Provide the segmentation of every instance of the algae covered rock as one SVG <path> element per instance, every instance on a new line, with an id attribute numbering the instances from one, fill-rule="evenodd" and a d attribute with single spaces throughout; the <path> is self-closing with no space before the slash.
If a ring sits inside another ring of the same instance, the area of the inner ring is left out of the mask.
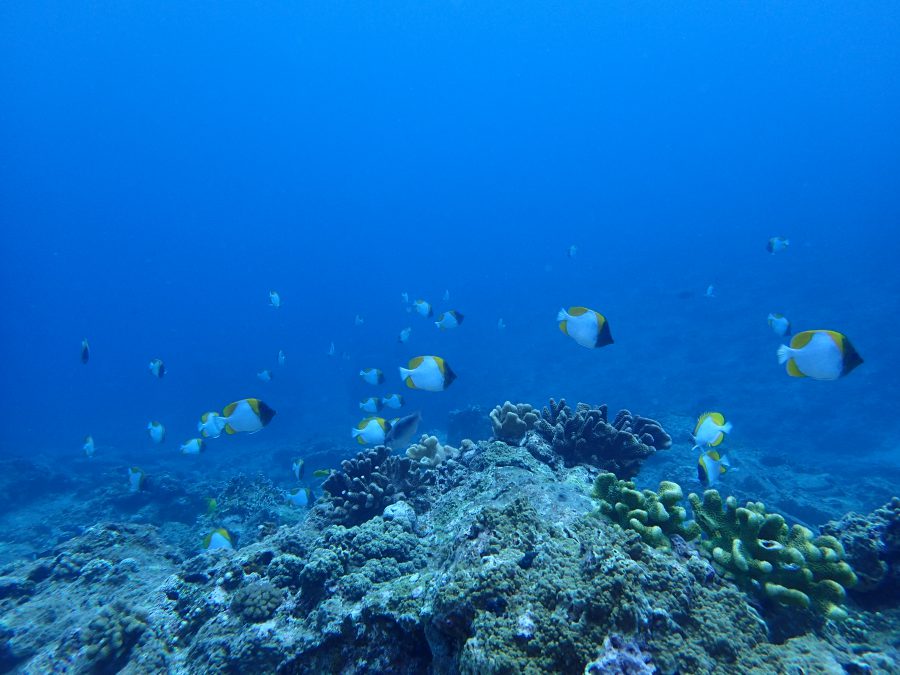
<path id="1" fill-rule="evenodd" d="M 796 524 L 789 527 L 781 515 L 766 512 L 763 503 L 749 501 L 745 507 L 739 507 L 733 496 L 723 501 L 717 490 L 707 490 L 702 499 L 694 493 L 688 495 L 696 521 L 706 536 L 701 544 L 721 569 L 740 586 L 753 590 L 780 604 L 814 609 L 828 618 L 839 620 L 847 617 L 846 611 L 842 607 L 846 594 L 845 589 L 856 585 L 857 579 L 852 569 L 844 560 L 844 550 L 839 541 L 830 535 L 815 536 L 809 529 Z"/>
<path id="2" fill-rule="evenodd" d="M 625 529 L 635 530 L 646 543 L 658 548 L 671 548 L 671 537 L 677 535 L 686 540 L 691 540 L 700 535 L 700 527 L 693 521 L 687 519 L 686 509 L 679 504 L 683 498 L 682 488 L 675 482 L 662 481 L 657 492 L 647 490 L 637 491 L 634 482 L 619 480 L 613 473 L 602 473 L 595 479 L 593 496 L 600 501 L 599 512 L 608 517 Z"/>
<path id="3" fill-rule="evenodd" d="M 147 628 L 147 617 L 145 612 L 132 609 L 124 604 L 116 602 L 101 609 L 80 634 L 83 658 L 90 664 L 90 670 L 102 672 L 115 672 L 126 663 L 133 648 Z"/>

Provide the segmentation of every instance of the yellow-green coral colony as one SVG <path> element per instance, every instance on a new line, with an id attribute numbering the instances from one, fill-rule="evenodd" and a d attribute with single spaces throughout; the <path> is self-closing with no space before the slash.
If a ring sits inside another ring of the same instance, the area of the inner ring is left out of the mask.
<path id="1" fill-rule="evenodd" d="M 856 584 L 856 575 L 845 561 L 843 546 L 832 536 L 816 536 L 809 530 L 799 525 L 788 526 L 782 515 L 766 513 L 763 503 L 748 502 L 745 507 L 739 507 L 734 496 L 723 501 L 717 490 L 707 490 L 702 497 L 692 493 L 688 498 L 694 513 L 694 520 L 688 520 L 686 511 L 680 504 L 684 494 L 678 484 L 664 480 L 656 493 L 649 490 L 638 491 L 633 482 L 618 480 L 612 473 L 602 473 L 595 479 L 593 496 L 600 501 L 600 512 L 624 528 L 638 532 L 647 544 L 662 548 L 671 546 L 670 538 L 676 534 L 689 541 L 704 535 L 700 544 L 722 573 L 742 588 L 763 595 L 780 604 L 812 609 L 832 619 L 839 620 L 846 618 L 846 612 L 841 606 L 845 599 L 845 590 Z"/>

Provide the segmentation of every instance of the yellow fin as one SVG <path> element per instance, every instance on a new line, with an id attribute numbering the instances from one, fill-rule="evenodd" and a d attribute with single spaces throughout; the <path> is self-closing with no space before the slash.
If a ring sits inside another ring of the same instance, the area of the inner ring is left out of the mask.
<path id="1" fill-rule="evenodd" d="M 251 399 L 246 399 L 248 403 L 256 415 L 259 416 L 259 400 L 254 398 L 249 398 Z"/>
<path id="2" fill-rule="evenodd" d="M 716 424 L 721 426 L 725 424 L 724 416 L 720 413 L 716 412 L 710 412 L 709 416 Z"/>
<path id="3" fill-rule="evenodd" d="M 719 445 L 720 444 L 721 444 L 724 439 L 724 435 L 721 431 L 719 433 L 715 440 L 710 443 L 710 447 L 714 447 Z M 715 458 L 718 459 L 718 457 Z"/>
<path id="4" fill-rule="evenodd" d="M 423 363 L 424 357 L 421 356 L 410 359 L 407 370 L 414 370 L 420 366 Z"/>
<path id="5" fill-rule="evenodd" d="M 417 389 L 417 388 L 413 382 L 411 376 L 407 376 L 404 380 L 406 386 L 412 389 Z"/>
<path id="6" fill-rule="evenodd" d="M 223 417 L 229 417 L 233 413 L 238 403 L 237 401 L 226 406 L 223 411 Z"/>
<path id="7" fill-rule="evenodd" d="M 446 369 L 444 360 L 440 357 L 435 356 L 431 357 L 433 358 L 437 365 L 441 373 L 444 374 Z"/>
<path id="8" fill-rule="evenodd" d="M 559 322 L 559 327 L 562 332 L 566 335 L 568 335 L 567 328 L 567 321 L 563 321 Z"/>
<path id="9" fill-rule="evenodd" d="M 706 454 L 712 459 L 716 461 L 720 461 L 720 457 L 717 451 L 708 451 Z"/>
<path id="10" fill-rule="evenodd" d="M 695 437 L 698 432 L 701 426 L 705 419 L 712 414 L 707 412 L 700 415 L 695 426 L 694 433 Z"/>
<path id="11" fill-rule="evenodd" d="M 800 371 L 793 358 L 788 360 L 786 366 L 786 370 L 789 375 L 793 377 L 806 377 L 806 375 Z"/>
<path id="12" fill-rule="evenodd" d="M 228 424 L 225 425 L 225 430 L 227 434 L 232 435 L 236 433 L 235 429 L 234 429 Z"/>
<path id="13" fill-rule="evenodd" d="M 791 349 L 799 349 L 807 345 L 810 341 L 815 333 L 820 331 L 811 330 L 813 331 L 805 331 L 798 333 L 792 337 L 790 345 Z"/>
<path id="14" fill-rule="evenodd" d="M 570 307 L 568 310 L 568 314 L 572 316 L 580 316 L 591 311 L 593 311 L 585 307 L 578 306 L 576 307 Z"/>

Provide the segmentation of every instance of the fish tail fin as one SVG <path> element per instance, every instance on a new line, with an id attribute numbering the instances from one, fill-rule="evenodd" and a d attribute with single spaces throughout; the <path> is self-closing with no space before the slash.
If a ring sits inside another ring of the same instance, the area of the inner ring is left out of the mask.
<path id="1" fill-rule="evenodd" d="M 777 355 L 779 364 L 783 365 L 791 358 L 793 350 L 786 345 L 781 345 L 777 351 Z"/>
<path id="2" fill-rule="evenodd" d="M 721 431 L 726 434 L 730 433 L 732 429 L 732 424 L 731 422 L 727 422 L 721 427 Z"/>
<path id="3" fill-rule="evenodd" d="M 401 379 L 405 379 L 404 380 L 412 374 L 412 371 L 408 369 L 403 367 L 399 367 L 399 371 L 400 373 Z"/>
<path id="4" fill-rule="evenodd" d="M 558 313 L 557 316 L 557 321 L 561 322 L 566 320 L 570 317 L 569 316 L 567 312 L 564 308 L 561 308 Z"/>

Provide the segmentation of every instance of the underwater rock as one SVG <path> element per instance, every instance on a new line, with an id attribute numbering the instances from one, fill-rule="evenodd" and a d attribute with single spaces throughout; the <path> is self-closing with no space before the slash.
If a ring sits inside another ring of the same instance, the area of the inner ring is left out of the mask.
<path id="1" fill-rule="evenodd" d="M 283 600 L 283 593 L 269 582 L 260 582 L 244 586 L 237 591 L 232 598 L 231 607 L 232 611 L 239 615 L 247 622 L 256 623 L 264 622 L 272 616 Z"/>
<path id="2" fill-rule="evenodd" d="M 636 475 L 642 462 L 657 451 L 671 447 L 671 438 L 655 420 L 634 415 L 628 410 L 620 410 L 611 424 L 607 420 L 607 405 L 595 407 L 580 402 L 573 411 L 562 398 L 558 404 L 551 398 L 549 405 L 543 408 L 540 418 L 534 423 L 534 429 L 563 459 L 566 466 L 572 466 L 582 462 L 591 464 L 626 480 Z"/>
<path id="3" fill-rule="evenodd" d="M 521 444 L 527 432 L 532 429 L 539 418 L 538 412 L 530 404 L 515 404 L 507 401 L 501 406 L 496 406 L 491 412 L 489 417 L 492 425 L 494 438 L 515 445 Z"/>
<path id="4" fill-rule="evenodd" d="M 840 541 L 845 551 L 847 560 L 852 566 L 859 582 L 852 591 L 855 596 L 865 595 L 865 598 L 857 598 L 862 602 L 878 604 L 894 603 L 900 598 L 900 498 L 895 497 L 889 502 L 866 516 L 851 511 L 839 520 L 826 523 L 821 529 L 824 534 L 833 536 Z"/>
<path id="5" fill-rule="evenodd" d="M 384 446 L 377 447 L 358 453 L 354 459 L 344 460 L 341 464 L 341 470 L 332 472 L 323 484 L 323 503 L 316 507 L 329 520 L 351 525 L 360 523 L 382 513 L 386 506 L 402 499 L 411 503 L 417 509 L 427 509 L 428 503 L 422 497 L 427 487 L 434 483 L 434 474 L 428 469 L 420 468 L 409 458 L 390 455 L 390 449 Z"/>
<path id="6" fill-rule="evenodd" d="M 597 659 L 587 664 L 584 671 L 584 675 L 652 675 L 656 670 L 653 666 L 651 657 L 642 653 L 636 643 L 628 643 L 620 637 L 613 635 L 604 639 L 603 651 Z"/>

